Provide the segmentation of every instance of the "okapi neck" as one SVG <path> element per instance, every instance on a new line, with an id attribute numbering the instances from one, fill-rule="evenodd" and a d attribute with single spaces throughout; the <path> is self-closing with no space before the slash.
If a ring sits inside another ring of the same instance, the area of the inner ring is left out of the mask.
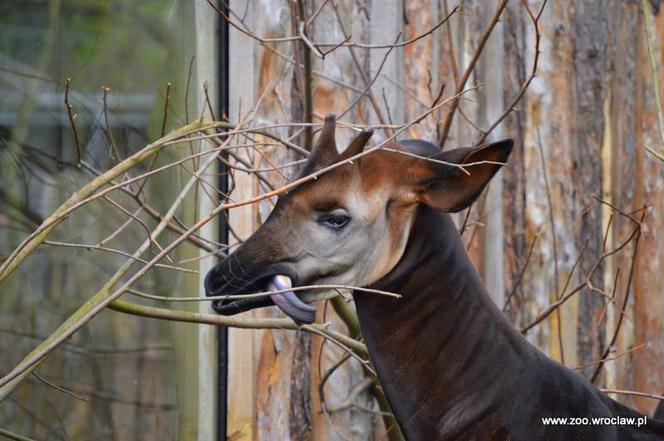
<path id="1" fill-rule="evenodd" d="M 383 388 L 402 429 L 408 440 L 431 439 L 433 433 L 437 439 L 457 439 L 460 433 L 471 433 L 480 422 L 498 428 L 501 423 L 491 420 L 501 413 L 509 414 L 509 409 L 497 409 L 505 400 L 501 393 L 512 387 L 532 351 L 490 299 L 464 248 L 450 216 L 422 206 L 414 223 L 404 255 L 392 271 L 371 287 L 377 289 L 401 293 L 401 300 L 368 293 L 355 292 L 354 296 L 364 338 Z"/>

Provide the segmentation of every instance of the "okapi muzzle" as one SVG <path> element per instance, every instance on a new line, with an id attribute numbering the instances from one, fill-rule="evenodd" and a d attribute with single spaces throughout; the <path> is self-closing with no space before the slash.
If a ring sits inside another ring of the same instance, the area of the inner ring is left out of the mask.
<path id="1" fill-rule="evenodd" d="M 227 296 L 227 299 L 215 300 L 212 304 L 214 310 L 223 315 L 231 315 L 266 306 L 276 305 L 296 322 L 309 323 L 314 322 L 316 308 L 304 302 L 291 289 L 299 280 L 287 259 L 281 259 L 274 250 L 271 238 L 267 237 L 262 241 L 263 236 L 278 234 L 266 223 L 261 229 L 248 239 L 233 253 L 206 274 L 205 282 L 206 294 L 210 296 Z M 263 292 L 274 292 L 267 296 L 234 300 L 233 296 Z"/>

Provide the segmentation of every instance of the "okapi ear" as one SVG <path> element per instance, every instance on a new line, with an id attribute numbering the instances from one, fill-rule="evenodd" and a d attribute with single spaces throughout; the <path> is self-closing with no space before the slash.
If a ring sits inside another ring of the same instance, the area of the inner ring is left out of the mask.
<path id="1" fill-rule="evenodd" d="M 507 160 L 513 148 L 513 139 L 507 139 L 475 148 L 463 148 L 440 152 L 430 158 L 447 163 L 428 161 L 429 173 L 427 177 L 420 182 L 420 201 L 437 209 L 448 212 L 456 212 L 468 207 L 480 194 L 490 180 L 498 171 Z M 462 168 L 449 164 L 459 164 Z"/>
<path id="2" fill-rule="evenodd" d="M 302 176 L 309 174 L 315 171 L 332 164 L 336 160 L 339 155 L 337 150 L 335 137 L 336 123 L 336 116 L 331 114 L 327 114 L 322 129 L 314 146 L 308 158 L 299 174 Z"/>
<path id="3" fill-rule="evenodd" d="M 342 153 L 338 159 L 340 161 L 344 160 L 361 153 L 373 134 L 373 129 L 369 128 L 363 128 L 361 132 L 353 139 L 349 145 Z"/>

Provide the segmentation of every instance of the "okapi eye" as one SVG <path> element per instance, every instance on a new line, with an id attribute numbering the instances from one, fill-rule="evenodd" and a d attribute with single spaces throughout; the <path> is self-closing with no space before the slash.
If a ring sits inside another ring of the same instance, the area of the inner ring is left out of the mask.
<path id="1" fill-rule="evenodd" d="M 330 228 L 335 229 L 340 229 L 347 225 L 351 218 L 344 210 L 335 210 L 321 216 L 318 220 L 318 222 Z"/>

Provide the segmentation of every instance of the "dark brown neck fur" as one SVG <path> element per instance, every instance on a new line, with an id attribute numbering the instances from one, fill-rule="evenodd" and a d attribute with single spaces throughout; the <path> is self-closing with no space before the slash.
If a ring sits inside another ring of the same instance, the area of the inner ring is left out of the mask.
<path id="1" fill-rule="evenodd" d="M 620 406 L 572 372 L 545 357 L 525 340 L 497 308 L 489 297 L 467 255 L 449 215 L 439 213 L 421 206 L 403 256 L 395 268 L 371 287 L 403 294 L 403 299 L 393 299 L 360 292 L 354 294 L 363 335 L 384 390 L 407 440 L 530 440 L 538 432 L 550 439 L 565 439 L 569 436 L 599 435 L 597 429 L 581 428 L 581 432 L 569 432 L 569 427 L 553 429 L 541 425 L 541 417 L 631 414 L 631 410 Z M 618 433 L 610 427 L 602 439 L 611 440 Z M 570 400 L 561 402 L 560 395 L 570 393 Z"/>
<path id="2" fill-rule="evenodd" d="M 449 215 L 438 214 L 426 208 L 421 209 L 403 257 L 393 271 L 372 287 L 402 293 L 403 300 L 389 300 L 379 296 L 356 293 L 355 298 L 364 337 L 369 347 L 381 381 L 390 401 L 398 394 L 398 403 L 392 404 L 407 439 L 423 439 L 417 433 L 446 433 L 445 427 L 426 427 L 431 424 L 446 426 L 447 419 L 459 422 L 450 428 L 450 437 L 459 429 L 475 425 L 489 418 L 497 403 L 497 397 L 486 396 L 489 384 L 514 378 L 513 366 L 523 366 L 521 359 L 528 349 L 519 335 L 515 335 L 511 325 L 493 305 L 465 252 Z M 485 360 L 491 360 L 492 368 L 487 376 Z"/>

